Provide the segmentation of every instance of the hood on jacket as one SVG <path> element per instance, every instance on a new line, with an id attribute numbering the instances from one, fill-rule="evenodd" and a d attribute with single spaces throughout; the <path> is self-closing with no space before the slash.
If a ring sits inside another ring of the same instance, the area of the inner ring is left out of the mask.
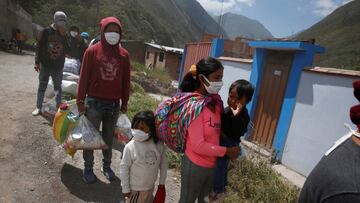
<path id="1" fill-rule="evenodd" d="M 108 47 L 118 47 L 120 40 L 119 41 L 116 45 L 111 45 L 106 41 L 105 36 L 105 30 L 108 25 L 114 23 L 112 24 L 116 24 L 120 29 L 120 38 L 121 40 L 122 31 L 122 27 L 120 22 L 117 18 L 113 17 L 109 17 L 102 19 L 99 24 L 101 27 L 101 37 L 100 39 L 103 46 Z"/>

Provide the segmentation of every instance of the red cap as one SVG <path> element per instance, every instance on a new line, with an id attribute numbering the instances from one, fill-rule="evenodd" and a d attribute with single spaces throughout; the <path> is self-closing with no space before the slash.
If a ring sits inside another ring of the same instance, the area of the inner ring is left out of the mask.
<path id="1" fill-rule="evenodd" d="M 360 131 L 360 104 L 356 105 L 352 107 L 351 106 L 350 113 L 350 118 L 352 122 L 356 125 L 357 125 L 357 126 Z"/>
<path id="2" fill-rule="evenodd" d="M 356 81 L 353 83 L 354 92 L 354 96 L 359 100 L 360 103 L 360 80 Z"/>

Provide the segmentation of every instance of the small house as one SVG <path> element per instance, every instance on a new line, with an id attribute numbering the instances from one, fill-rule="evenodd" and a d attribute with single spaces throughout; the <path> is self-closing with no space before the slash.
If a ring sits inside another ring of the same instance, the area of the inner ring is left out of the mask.
<path id="1" fill-rule="evenodd" d="M 166 70 L 170 75 L 173 80 L 177 80 L 179 76 L 179 67 L 181 62 L 183 51 L 183 49 L 165 46 L 159 45 L 152 43 L 145 43 L 146 46 L 145 51 L 145 67 L 149 69 L 157 69 Z"/>

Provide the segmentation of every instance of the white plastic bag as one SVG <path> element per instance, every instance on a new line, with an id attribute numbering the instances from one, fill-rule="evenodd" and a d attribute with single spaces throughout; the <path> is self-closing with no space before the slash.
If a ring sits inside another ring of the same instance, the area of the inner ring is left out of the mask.
<path id="1" fill-rule="evenodd" d="M 77 59 L 65 58 L 64 67 L 63 72 L 67 72 L 72 73 L 78 75 L 79 75 L 80 69 L 80 60 Z"/>
<path id="2" fill-rule="evenodd" d="M 77 83 L 73 81 L 69 81 L 63 80 L 62 83 L 62 91 L 63 93 L 67 93 L 75 97 L 77 97 L 77 89 L 78 85 Z"/>
<path id="3" fill-rule="evenodd" d="M 45 103 L 43 103 L 41 111 L 44 115 L 55 115 L 57 111 L 56 102 L 56 96 L 55 96 L 49 100 Z"/>
<path id="4" fill-rule="evenodd" d="M 115 130 L 115 135 L 118 141 L 123 143 L 124 144 L 128 143 L 131 139 L 132 138 L 131 127 L 131 123 L 129 119 L 126 115 L 127 114 L 120 114 L 119 118 L 118 118 Z"/>
<path id="5" fill-rule="evenodd" d="M 64 80 L 67 81 L 72 81 L 78 83 L 79 81 L 79 76 L 75 74 L 66 72 L 63 72 L 63 82 Z"/>
<path id="6" fill-rule="evenodd" d="M 86 117 L 87 116 L 81 116 L 78 123 L 74 129 L 72 131 L 68 137 L 66 143 L 69 148 L 83 150 L 84 150 L 107 149 L 108 147 L 102 138 L 102 137 L 99 132 L 93 125 Z"/>
<path id="7" fill-rule="evenodd" d="M 78 83 L 74 81 L 62 80 L 62 91 L 63 93 L 67 93 L 75 97 L 77 97 L 77 91 Z M 45 93 L 45 97 L 47 98 L 51 98 L 55 96 L 53 81 L 50 79 Z"/>
<path id="8" fill-rule="evenodd" d="M 53 83 L 51 79 L 50 78 L 45 92 L 45 97 L 47 98 L 51 98 L 55 96 L 54 87 Z"/>

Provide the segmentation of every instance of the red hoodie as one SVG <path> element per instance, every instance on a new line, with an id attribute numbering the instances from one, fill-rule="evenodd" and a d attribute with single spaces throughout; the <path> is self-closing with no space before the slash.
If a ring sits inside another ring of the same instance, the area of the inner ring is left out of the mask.
<path id="1" fill-rule="evenodd" d="M 83 101 L 87 96 L 96 98 L 101 100 L 114 101 L 122 100 L 122 106 L 126 107 L 129 99 L 130 89 L 130 61 L 128 53 L 125 49 L 119 47 L 119 44 L 113 45 L 108 44 L 105 39 L 104 32 L 105 28 L 111 23 L 115 23 L 121 28 L 119 20 L 114 17 L 109 17 L 101 20 L 101 42 L 90 47 L 86 50 L 81 67 L 81 71 L 78 92 L 78 101 Z"/>

